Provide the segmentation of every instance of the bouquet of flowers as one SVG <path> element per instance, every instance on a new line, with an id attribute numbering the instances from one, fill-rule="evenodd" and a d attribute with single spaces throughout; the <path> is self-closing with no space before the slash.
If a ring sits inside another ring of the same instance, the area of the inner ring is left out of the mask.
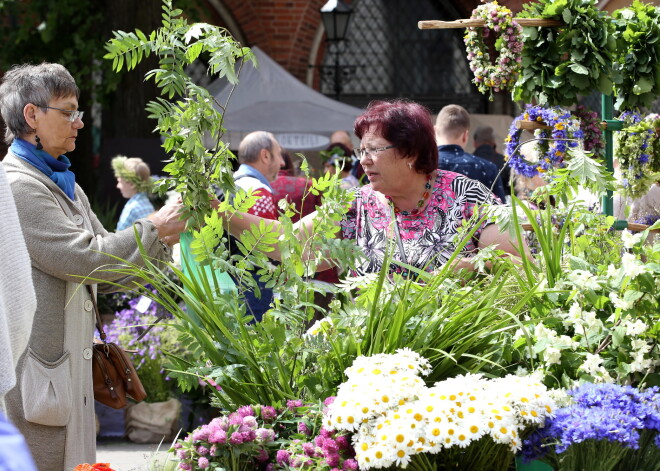
<path id="1" fill-rule="evenodd" d="M 274 443 L 276 436 L 273 426 L 278 415 L 276 409 L 268 406 L 262 407 L 243 406 L 231 414 L 213 419 L 210 423 L 199 427 L 184 439 L 177 442 L 170 451 L 174 451 L 180 461 L 178 469 L 187 470 L 200 470 L 219 467 L 231 471 L 263 469 L 269 458 L 267 446 Z"/>
<path id="2" fill-rule="evenodd" d="M 426 386 L 419 375 L 428 373 L 428 361 L 410 350 L 400 349 L 394 354 L 382 354 L 371 357 L 358 357 L 346 372 L 348 380 L 339 387 L 337 398 L 329 407 L 326 416 L 326 427 L 336 430 L 354 432 L 353 440 L 357 461 L 361 469 L 410 466 L 418 470 L 455 469 L 506 470 L 510 464 L 514 454 L 522 446 L 522 437 L 530 427 L 542 424 L 545 418 L 552 415 L 556 404 L 538 378 L 509 376 L 504 378 L 489 380 L 480 375 L 469 374 L 440 382 L 431 387 Z"/>
<path id="3" fill-rule="evenodd" d="M 535 431 L 524 441 L 523 454 L 526 459 L 539 459 L 551 465 L 558 471 L 597 469 L 601 471 L 620 470 L 657 470 L 660 465 L 660 393 L 656 386 L 643 392 L 633 387 L 610 384 L 593 384 L 587 383 L 569 392 L 573 403 L 566 407 L 558 409 L 555 416 L 546 421 L 545 426 Z"/>

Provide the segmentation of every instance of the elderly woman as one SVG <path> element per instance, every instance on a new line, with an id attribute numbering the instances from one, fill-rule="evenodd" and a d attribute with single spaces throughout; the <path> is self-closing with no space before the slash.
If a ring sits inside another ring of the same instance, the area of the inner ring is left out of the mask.
<path id="1" fill-rule="evenodd" d="M 434 130 L 428 110 L 419 104 L 398 100 L 390 102 L 373 102 L 355 122 L 355 133 L 361 140 L 360 148 L 355 151 L 370 183 L 356 190 L 356 197 L 340 225 L 343 238 L 354 239 L 366 256 L 366 261 L 359 269 L 359 273 L 372 273 L 380 270 L 390 240 L 394 243 L 393 259 L 431 272 L 446 263 L 460 243 L 460 237 L 456 237 L 464 221 L 472 217 L 477 205 L 498 203 L 492 193 L 482 184 L 456 173 L 437 169 L 438 156 Z M 469 269 L 473 268 L 468 257 L 482 247 L 493 245 L 513 255 L 519 254 L 506 234 L 501 233 L 495 224 L 485 221 L 462 250 L 462 256 L 455 267 Z M 252 224 L 258 223 L 260 219 L 250 215 L 230 218 L 230 229 L 234 235 L 238 235 Z M 314 213 L 298 222 L 306 229 L 299 232 L 301 238 L 311 230 Z M 391 264 L 390 271 L 406 272 L 400 265 Z M 276 259 L 279 255 L 276 250 L 268 254 Z"/>
<path id="2" fill-rule="evenodd" d="M 11 146 L 2 164 L 7 173 L 32 266 L 32 277 L 37 298 L 37 307 L 26 353 L 20 358 L 17 368 L 17 386 L 6 395 L 7 416 L 25 435 L 39 470 L 72 470 L 78 463 L 95 463 L 95 422 L 91 364 L 95 319 L 93 304 L 87 289 L 80 285 L 94 283 L 81 277 L 89 276 L 123 284 L 129 281 L 112 272 L 97 270 L 117 262 L 110 255 L 138 264 L 142 263 L 133 228 L 108 234 L 92 211 L 87 197 L 77 184 L 68 159 L 63 154 L 75 150 L 77 134 L 83 127 L 83 112 L 78 109 L 79 90 L 69 72 L 61 65 L 44 63 L 40 65 L 25 65 L 14 67 L 5 74 L 0 85 L 0 110 L 6 126 L 6 142 Z M 134 226 L 148 256 L 160 260 L 170 259 L 171 250 L 161 240 L 172 241 L 185 228 L 179 217 L 180 205 L 168 205 L 147 219 L 138 220 Z M 114 288 L 108 284 L 98 284 L 98 290 L 110 291 Z"/>
<path id="3" fill-rule="evenodd" d="M 135 157 L 128 158 L 124 156 L 117 156 L 112 159 L 111 163 L 117 182 L 117 188 L 120 190 L 122 197 L 128 200 L 125 205 L 119 218 L 117 225 L 118 231 L 132 226 L 135 221 L 146 217 L 155 211 L 154 207 L 149 199 L 148 194 L 152 185 L 150 168 L 142 159 Z"/>

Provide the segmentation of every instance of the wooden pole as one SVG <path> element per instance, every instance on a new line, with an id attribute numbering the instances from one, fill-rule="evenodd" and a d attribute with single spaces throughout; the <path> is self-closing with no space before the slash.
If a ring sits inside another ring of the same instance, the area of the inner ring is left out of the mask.
<path id="1" fill-rule="evenodd" d="M 461 20 L 449 21 L 427 20 L 418 22 L 418 28 L 422 30 L 433 29 L 454 29 L 472 27 L 485 27 L 485 21 L 481 19 L 459 19 Z M 513 18 L 519 25 L 524 27 L 545 26 L 556 27 L 565 24 L 561 21 L 536 18 Z"/>
<path id="2" fill-rule="evenodd" d="M 520 120 L 516 121 L 516 126 L 518 129 L 527 130 L 548 129 L 552 129 L 552 127 L 547 125 L 543 122 Z M 610 124 L 608 121 L 601 121 L 599 126 L 603 129 L 620 130 L 622 127 L 619 121 L 614 122 Z"/>

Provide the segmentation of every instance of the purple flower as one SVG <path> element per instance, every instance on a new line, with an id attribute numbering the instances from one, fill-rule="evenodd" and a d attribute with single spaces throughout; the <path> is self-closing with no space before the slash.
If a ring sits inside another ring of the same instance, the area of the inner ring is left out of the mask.
<path id="1" fill-rule="evenodd" d="M 198 460 L 197 464 L 199 469 L 205 469 L 209 467 L 209 461 L 208 459 L 204 457 L 200 457 Z"/>
<path id="2" fill-rule="evenodd" d="M 209 453 L 209 449 L 203 446 L 199 446 L 197 449 L 197 453 L 203 456 L 207 455 Z"/>
<path id="3" fill-rule="evenodd" d="M 178 464 L 180 469 L 188 471 L 192 469 L 192 465 L 188 463 L 182 462 Z"/>

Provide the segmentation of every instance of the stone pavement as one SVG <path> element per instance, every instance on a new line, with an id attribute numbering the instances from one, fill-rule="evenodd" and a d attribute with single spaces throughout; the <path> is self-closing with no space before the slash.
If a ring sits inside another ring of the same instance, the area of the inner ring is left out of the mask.
<path id="1" fill-rule="evenodd" d="M 164 463 L 166 461 L 167 451 L 171 444 L 166 442 L 161 445 L 159 450 L 159 444 L 136 444 L 124 439 L 97 439 L 97 462 L 102 463 L 109 463 L 111 468 L 116 471 L 161 471 L 165 468 Z M 176 467 L 171 464 L 166 468 L 173 471 Z"/>

